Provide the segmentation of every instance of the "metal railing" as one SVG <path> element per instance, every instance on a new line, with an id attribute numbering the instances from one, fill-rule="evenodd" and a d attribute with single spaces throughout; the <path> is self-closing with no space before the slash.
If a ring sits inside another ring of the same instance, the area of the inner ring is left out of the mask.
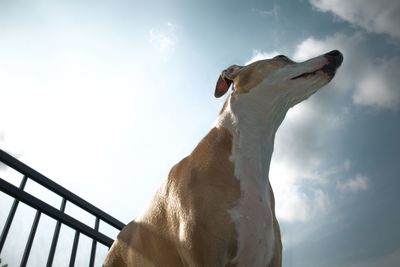
<path id="1" fill-rule="evenodd" d="M 101 243 L 109 248 L 113 243 L 113 239 L 99 231 L 99 227 L 100 221 L 104 222 L 119 230 L 125 226 L 123 223 L 61 186 L 0 149 L 0 161 L 20 173 L 23 177 L 19 187 L 17 187 L 10 183 L 4 180 L 0 176 L 0 190 L 14 198 L 14 200 L 4 226 L 0 238 L 0 255 L 20 201 L 37 210 L 36 212 L 29 235 L 21 261 L 20 266 L 26 266 L 39 222 L 42 213 L 47 215 L 56 220 L 56 224 L 50 248 L 46 266 L 52 266 L 62 223 L 63 224 L 75 229 L 75 234 L 70 259 L 69 266 L 74 266 L 75 262 L 79 239 L 81 233 L 92 239 L 89 266 L 94 266 L 96 252 L 97 242 Z M 59 210 L 27 192 L 24 189 L 28 179 L 32 180 L 58 195 L 63 199 Z M 91 214 L 95 217 L 94 228 L 85 224 L 65 213 L 64 213 L 67 202 L 70 202 Z"/>

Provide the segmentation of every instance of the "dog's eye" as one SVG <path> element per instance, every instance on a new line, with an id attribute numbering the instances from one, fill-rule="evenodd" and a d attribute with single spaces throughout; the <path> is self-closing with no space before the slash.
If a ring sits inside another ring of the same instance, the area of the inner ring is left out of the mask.
<path id="1" fill-rule="evenodd" d="M 281 59 L 279 60 L 283 61 L 287 63 L 291 63 L 289 64 L 294 63 L 296 63 L 289 58 L 283 55 L 279 55 L 274 58 L 276 58 Z"/>
<path id="2" fill-rule="evenodd" d="M 290 61 L 289 58 L 285 57 L 287 56 L 282 55 L 279 55 L 275 57 L 278 58 L 288 61 Z"/>

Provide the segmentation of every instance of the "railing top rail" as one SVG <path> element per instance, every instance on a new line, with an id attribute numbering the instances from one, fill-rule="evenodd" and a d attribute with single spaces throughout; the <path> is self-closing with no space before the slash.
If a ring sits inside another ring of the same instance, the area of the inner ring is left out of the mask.
<path id="1" fill-rule="evenodd" d="M 83 209 L 95 216 L 100 218 L 103 221 L 120 230 L 125 226 L 125 224 L 106 213 L 83 199 L 61 186 L 51 180 L 40 173 L 31 168 L 22 162 L 16 159 L 4 151 L 0 149 L 0 161 L 19 172 L 52 191 Z"/>
<path id="2" fill-rule="evenodd" d="M 81 232 L 89 237 L 94 239 L 107 246 L 110 247 L 113 242 L 113 240 L 107 236 L 93 229 L 85 224 L 53 207 L 39 199 L 20 189 L 0 178 L 0 185 L 4 192 L 28 205 L 41 212 L 42 212 L 58 221 L 60 221 L 65 224 Z"/>

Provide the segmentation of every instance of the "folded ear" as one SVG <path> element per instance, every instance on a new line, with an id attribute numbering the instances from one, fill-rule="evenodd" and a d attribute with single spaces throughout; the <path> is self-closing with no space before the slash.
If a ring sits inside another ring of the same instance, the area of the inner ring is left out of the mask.
<path id="1" fill-rule="evenodd" d="M 233 65 L 223 71 L 222 72 L 217 81 L 215 90 L 214 95 L 218 98 L 224 95 L 228 90 L 234 79 L 238 74 L 243 67 L 237 65 Z"/>
<path id="2" fill-rule="evenodd" d="M 233 81 L 224 77 L 223 78 L 223 74 L 221 74 L 217 81 L 215 90 L 214 95 L 217 99 L 218 98 L 224 95 L 228 90 L 232 82 Z"/>

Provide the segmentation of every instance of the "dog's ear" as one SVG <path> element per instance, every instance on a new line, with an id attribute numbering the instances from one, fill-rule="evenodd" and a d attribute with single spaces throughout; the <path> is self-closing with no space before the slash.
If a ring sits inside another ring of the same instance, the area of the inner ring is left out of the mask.
<path id="1" fill-rule="evenodd" d="M 232 80 L 225 78 L 222 73 L 217 81 L 215 90 L 214 95 L 217 99 L 218 98 L 224 95 L 228 90 L 232 82 Z"/>
<path id="2" fill-rule="evenodd" d="M 243 67 L 237 65 L 233 65 L 223 71 L 222 72 L 217 81 L 215 90 L 214 95 L 217 99 L 218 98 L 224 95 L 228 90 L 234 79 L 238 74 Z"/>

